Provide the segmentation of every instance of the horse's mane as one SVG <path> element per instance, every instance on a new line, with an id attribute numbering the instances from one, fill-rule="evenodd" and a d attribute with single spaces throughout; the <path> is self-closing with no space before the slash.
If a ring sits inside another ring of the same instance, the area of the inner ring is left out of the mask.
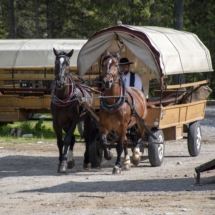
<path id="1" fill-rule="evenodd" d="M 67 55 L 67 53 L 63 51 L 62 51 L 58 53 L 58 57 L 60 55 Z"/>

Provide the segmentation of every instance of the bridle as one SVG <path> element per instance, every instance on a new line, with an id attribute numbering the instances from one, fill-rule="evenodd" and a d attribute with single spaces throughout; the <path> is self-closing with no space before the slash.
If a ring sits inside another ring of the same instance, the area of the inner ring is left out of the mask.
<path id="1" fill-rule="evenodd" d="M 117 66 L 117 75 L 113 75 L 110 71 L 110 66 L 112 62 L 113 58 L 117 58 L 117 57 L 110 55 L 106 55 L 108 56 L 105 56 L 102 62 L 103 67 L 104 66 L 103 62 L 107 59 L 110 58 L 110 59 L 107 65 L 107 70 L 105 74 L 111 76 L 113 83 L 118 83 L 120 87 L 120 94 L 116 103 L 112 105 L 107 104 L 105 100 L 105 91 L 102 92 L 102 96 L 100 99 L 100 105 L 105 111 L 110 112 L 115 112 L 121 108 L 124 103 L 126 98 L 125 94 L 126 90 L 125 91 L 125 86 L 124 82 L 122 78 L 122 74 L 120 71 L 118 63 Z M 118 77 L 119 77 L 119 82 L 113 80 Z M 103 81 L 104 83 L 104 78 Z M 113 98 L 115 97 L 114 95 Z M 111 97 L 110 95 L 109 97 Z"/>
<path id="2" fill-rule="evenodd" d="M 121 83 L 116 81 L 116 80 L 119 75 L 120 80 L 122 76 L 122 72 L 121 74 L 119 66 L 118 64 L 116 65 L 117 69 L 117 75 L 113 75 L 110 71 L 111 65 L 114 57 L 115 58 L 118 60 L 117 56 L 112 55 L 108 55 L 104 57 L 102 61 L 102 66 L 105 66 L 104 63 L 105 60 L 109 58 L 110 58 L 110 59 L 107 64 L 107 69 L 105 75 L 103 77 L 107 75 L 109 75 L 111 78 L 113 83 L 117 83 L 119 84 Z M 104 83 L 104 78 L 103 81 Z"/>
<path id="3" fill-rule="evenodd" d="M 71 86 L 70 92 L 68 97 L 64 99 L 60 99 L 56 96 L 56 92 L 57 88 L 56 87 L 52 90 L 51 97 L 52 103 L 56 105 L 57 106 L 61 107 L 65 107 L 71 105 L 76 99 L 76 92 L 75 94 L 76 89 L 76 85 L 73 79 L 69 73 L 66 78 L 63 74 L 63 69 L 65 70 L 67 68 L 63 68 L 66 67 L 68 66 L 66 65 L 65 64 L 62 68 L 62 64 L 60 64 L 60 74 L 59 74 L 55 76 L 55 84 L 57 87 L 59 78 L 60 80 L 60 87 L 62 84 L 63 88 L 65 86 Z M 60 54 L 55 58 L 62 58 L 62 57 L 67 60 L 68 63 L 70 59 L 67 55 Z M 63 82 L 61 82 L 61 79 L 63 79 Z M 67 81 L 68 79 L 69 83 Z"/>
<path id="4" fill-rule="evenodd" d="M 67 65 L 62 66 L 62 63 L 60 63 L 59 67 L 60 71 L 59 74 L 55 75 L 55 84 L 58 85 L 58 81 L 60 80 L 60 85 L 65 86 L 72 85 L 72 83 L 68 84 L 67 81 L 68 77 L 71 81 L 70 74 L 70 72 L 66 78 L 63 73 L 67 68 L 66 69 Z M 57 59 L 58 57 L 60 61 L 60 57 L 61 58 L 67 59 L 66 60 L 69 64 L 70 59 L 67 55 L 61 54 L 60 54 L 55 58 Z M 62 80 L 64 81 L 61 81 Z"/>

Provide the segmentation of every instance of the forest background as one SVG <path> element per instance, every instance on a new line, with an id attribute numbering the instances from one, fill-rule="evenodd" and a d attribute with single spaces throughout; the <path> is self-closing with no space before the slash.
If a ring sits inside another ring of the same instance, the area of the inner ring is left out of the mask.
<path id="1" fill-rule="evenodd" d="M 35 38 L 42 39 L 60 38 L 77 39 L 87 39 L 101 29 L 113 26 L 120 20 L 123 24 L 139 26 L 157 26 L 173 28 L 194 33 L 198 36 L 210 51 L 212 59 L 213 67 L 215 69 L 215 5 L 214 0 L 137 0 L 63 0 L 0 0 L 0 39 L 22 39 L 26 38 L 31 39 Z M 212 73 L 210 80 L 210 88 L 215 89 L 215 73 Z M 215 92 L 213 89 L 212 98 L 215 98 Z"/>

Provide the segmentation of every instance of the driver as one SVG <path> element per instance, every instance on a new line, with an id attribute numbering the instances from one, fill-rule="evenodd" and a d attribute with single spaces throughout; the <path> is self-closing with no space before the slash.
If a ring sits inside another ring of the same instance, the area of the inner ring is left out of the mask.
<path id="1" fill-rule="evenodd" d="M 140 90 L 142 91 L 143 90 L 142 86 L 142 82 L 139 75 L 130 71 L 130 64 L 133 64 L 133 62 L 128 62 L 130 61 L 126 58 L 121 58 L 119 64 L 121 73 L 122 71 L 123 73 L 123 78 L 125 85 L 125 86 L 130 87 L 135 87 Z"/>

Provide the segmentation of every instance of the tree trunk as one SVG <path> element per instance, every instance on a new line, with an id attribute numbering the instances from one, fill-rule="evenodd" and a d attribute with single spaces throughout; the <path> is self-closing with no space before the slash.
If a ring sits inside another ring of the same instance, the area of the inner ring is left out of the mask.
<path id="1" fill-rule="evenodd" d="M 53 4 L 52 0 L 47 0 L 46 5 L 47 3 L 47 30 L 48 34 L 47 37 L 49 38 L 53 38 L 53 13 L 52 15 L 53 8 Z"/>
<path id="2" fill-rule="evenodd" d="M 8 0 L 8 17 L 9 29 L 9 33 L 8 38 L 15 38 L 15 23 L 14 8 L 14 0 Z"/>
<path id="3" fill-rule="evenodd" d="M 35 22 L 36 34 L 36 38 L 39 38 L 39 26 L 38 11 L 38 4 L 37 0 L 35 0 Z"/>
<path id="4" fill-rule="evenodd" d="M 183 15 L 184 7 L 183 0 L 175 0 L 174 5 L 174 21 L 173 28 L 177 30 L 182 30 L 183 26 Z M 185 78 L 184 74 L 180 74 L 178 75 L 174 75 L 173 78 L 173 83 L 176 84 L 181 84 L 185 83 Z"/>
<path id="5" fill-rule="evenodd" d="M 183 0 L 175 0 L 174 7 L 174 24 L 173 28 L 178 30 L 182 30 L 183 26 L 183 15 L 184 7 Z"/>

